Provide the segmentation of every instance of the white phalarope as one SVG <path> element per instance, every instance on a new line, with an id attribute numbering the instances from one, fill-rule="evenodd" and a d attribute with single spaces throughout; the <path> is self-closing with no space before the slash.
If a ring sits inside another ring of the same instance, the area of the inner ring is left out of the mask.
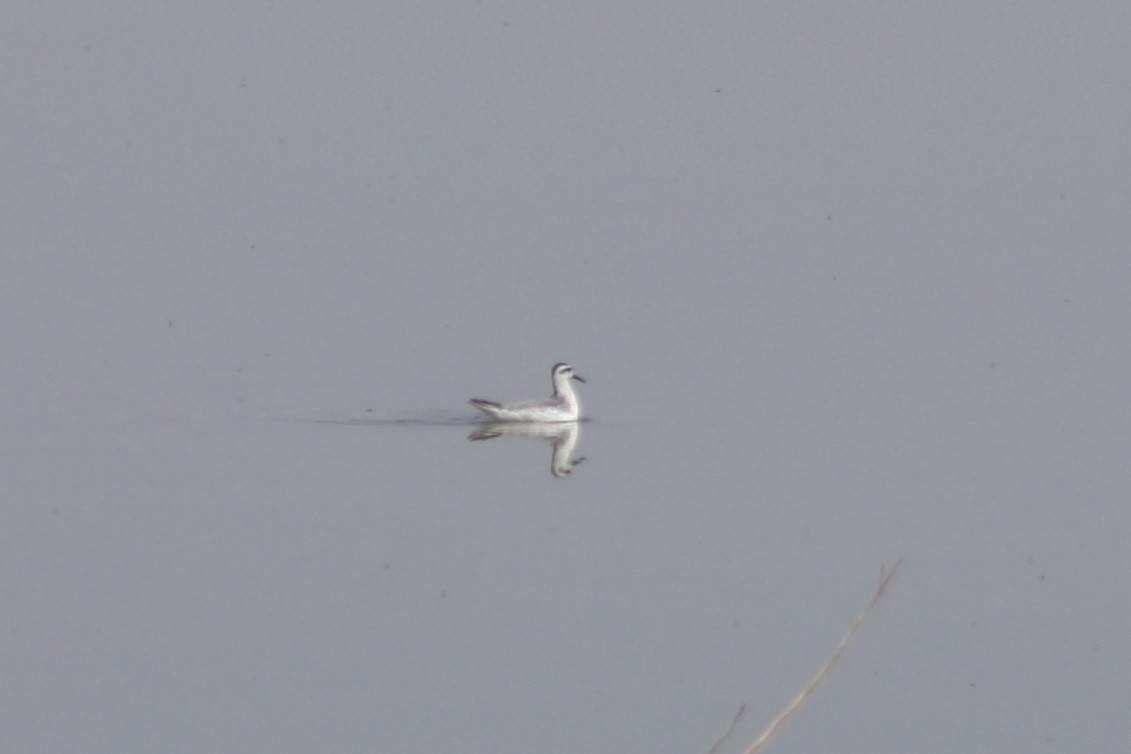
<path id="1" fill-rule="evenodd" d="M 578 420 L 580 413 L 580 404 L 571 384 L 570 379 L 586 382 L 583 378 L 575 373 L 570 365 L 558 362 L 551 370 L 554 391 L 552 397 L 546 400 L 503 404 L 497 402 L 473 398 L 469 400 L 471 404 L 495 421 L 502 422 L 569 422 Z"/>

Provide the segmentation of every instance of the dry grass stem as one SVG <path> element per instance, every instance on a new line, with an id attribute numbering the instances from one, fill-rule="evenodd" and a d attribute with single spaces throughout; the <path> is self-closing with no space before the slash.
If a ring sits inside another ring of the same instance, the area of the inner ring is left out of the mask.
<path id="1" fill-rule="evenodd" d="M 857 615 L 851 626 L 834 651 L 809 682 L 790 703 L 742 753 L 753 754 L 767 743 L 782 723 L 798 709 L 829 673 L 884 592 L 890 582 L 903 563 L 901 557 L 889 571 L 882 570 L 879 584 L 868 602 Z M 711 752 L 731 733 L 738 718 L 736 717 L 735 722 Z"/>

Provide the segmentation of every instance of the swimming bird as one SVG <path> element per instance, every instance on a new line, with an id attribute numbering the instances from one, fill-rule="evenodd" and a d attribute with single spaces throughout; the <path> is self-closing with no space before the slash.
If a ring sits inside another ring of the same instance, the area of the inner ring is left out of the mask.
<path id="1" fill-rule="evenodd" d="M 566 422 L 579 420 L 580 412 L 580 405 L 570 380 L 585 381 L 580 375 L 575 374 L 572 367 L 565 363 L 556 363 L 551 372 L 554 391 L 550 399 L 538 401 L 526 401 L 506 404 L 475 398 L 470 399 L 470 403 L 493 420 L 501 422 Z"/>

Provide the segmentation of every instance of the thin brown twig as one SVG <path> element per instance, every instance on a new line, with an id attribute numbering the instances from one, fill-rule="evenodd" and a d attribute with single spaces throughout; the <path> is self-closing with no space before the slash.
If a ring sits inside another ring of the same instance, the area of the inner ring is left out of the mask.
<path id="1" fill-rule="evenodd" d="M 784 721 L 795 712 L 828 674 L 884 592 L 890 582 L 903 563 L 903 558 L 899 558 L 889 572 L 882 569 L 880 581 L 871 598 L 858 614 L 847 632 L 833 653 L 808 683 L 791 702 L 744 751 L 743 754 L 753 754 L 769 740 Z"/>
<path id="2" fill-rule="evenodd" d="M 744 702 L 738 710 L 729 727 L 715 742 L 707 754 L 715 754 L 726 741 L 727 741 L 734 731 L 739 721 L 743 715 L 746 709 L 746 705 Z"/>

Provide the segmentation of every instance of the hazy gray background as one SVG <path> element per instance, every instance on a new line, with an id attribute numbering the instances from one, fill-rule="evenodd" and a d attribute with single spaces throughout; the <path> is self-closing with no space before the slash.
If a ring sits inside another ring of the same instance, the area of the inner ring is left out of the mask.
<path id="1" fill-rule="evenodd" d="M 773 751 L 1125 751 L 1131 732 L 1129 296 L 1131 292 L 1131 8 L 1120 2 L 919 9 L 902 3 L 577 4 L 551 9 L 489 2 L 189 5 L 8 3 L 0 13 L 0 207 L 0 747 L 5 751 L 705 752 L 743 701 L 750 709 L 728 751 L 738 751 L 782 708 L 832 649 L 887 564 L 907 558 L 893 589 L 830 679 L 772 744 Z M 565 481 L 549 476 L 549 444 L 513 437 L 471 444 L 468 426 L 349 422 L 470 415 L 466 397 L 521 398 L 549 394 L 549 366 L 564 359 L 587 377 L 580 467 Z"/>

